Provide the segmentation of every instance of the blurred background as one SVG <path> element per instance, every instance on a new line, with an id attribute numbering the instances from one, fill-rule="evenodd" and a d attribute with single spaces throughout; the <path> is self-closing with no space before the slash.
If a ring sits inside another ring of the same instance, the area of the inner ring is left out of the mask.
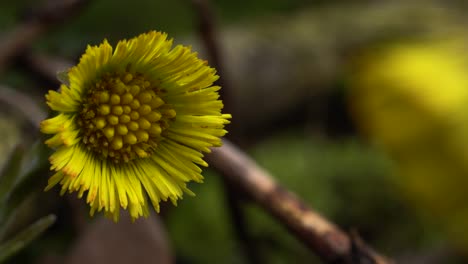
<path id="1" fill-rule="evenodd" d="M 282 185 L 296 194 L 310 206 L 347 231 L 355 230 L 378 251 L 402 263 L 468 263 L 468 101 L 467 4 L 463 1 L 348 1 L 262 0 L 242 1 L 214 0 L 210 2 L 219 54 L 221 80 L 226 86 L 223 94 L 227 112 L 234 116 L 227 137 L 246 151 Z M 9 191 L 1 186 L 13 169 L 18 176 L 16 196 L 3 203 L 0 215 L 14 215 L 1 229 L 0 242 L 5 242 L 37 219 L 52 213 L 57 216 L 55 223 L 25 248 L 7 259 L 5 263 L 217 263 L 320 263 L 314 254 L 292 236 L 274 219 L 248 200 L 241 192 L 235 193 L 241 216 L 233 214 L 222 179 L 213 170 L 204 170 L 205 184 L 189 186 L 198 196 L 183 199 L 176 208 L 169 204 L 158 214 L 132 225 L 127 218 L 116 224 L 99 216 L 90 218 L 84 201 L 76 199 L 76 194 L 59 196 L 57 188 L 44 194 L 43 189 L 50 173 L 38 129 L 38 122 L 46 117 L 45 91 L 59 87 L 53 72 L 76 63 L 88 44 L 97 45 L 106 37 L 112 44 L 150 30 L 165 31 L 176 43 L 190 45 L 212 64 L 199 32 L 199 15 L 191 1 L 107 0 L 86 1 L 79 10 L 59 23 L 51 23 L 32 42 L 7 56 L 5 49 L 15 32 L 21 35 L 35 25 L 38 12 L 53 1 L 18 0 L 0 2 L 0 166 L 4 172 L 0 182 L 0 195 Z"/>

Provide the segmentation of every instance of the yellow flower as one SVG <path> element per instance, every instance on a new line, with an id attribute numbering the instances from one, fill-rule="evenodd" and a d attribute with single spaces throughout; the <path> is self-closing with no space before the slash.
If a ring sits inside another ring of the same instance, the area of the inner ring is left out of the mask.
<path id="1" fill-rule="evenodd" d="M 229 123 L 230 115 L 220 113 L 223 106 L 218 94 L 219 86 L 211 86 L 218 78 L 216 72 L 187 47 L 179 45 L 173 48 L 165 33 L 152 31 L 132 39 L 119 41 L 115 49 L 105 40 L 98 46 L 88 46 L 78 65 L 69 69 L 65 83 L 61 85 L 59 92 L 50 91 L 46 96 L 48 106 L 58 114 L 41 122 L 41 132 L 54 135 L 45 143 L 56 150 L 50 157 L 51 169 L 56 172 L 49 180 L 46 191 L 57 184 L 61 184 L 61 193 L 77 191 L 80 198 L 87 192 L 86 202 L 90 204 L 90 215 L 103 210 L 105 215 L 118 221 L 120 208 L 128 209 L 132 219 L 148 215 L 148 197 L 156 211 L 159 211 L 159 202 L 170 199 L 174 205 L 185 193 L 194 195 L 187 187 L 187 181 L 203 182 L 200 166 L 206 166 L 202 152 L 210 152 L 210 147 L 221 145 L 220 137 L 227 133 L 223 126 Z"/>
<path id="2" fill-rule="evenodd" d="M 466 43 L 458 39 L 441 41 L 404 43 L 383 47 L 377 52 L 371 53 L 362 61 L 360 67 L 356 67 L 351 82 L 351 100 L 357 123 L 369 137 L 378 143 L 395 162 L 395 181 L 422 216 L 436 224 L 449 234 L 462 250 L 468 251 L 468 197 L 466 190 L 468 183 L 468 81 L 467 66 L 468 58 L 465 52 Z"/>

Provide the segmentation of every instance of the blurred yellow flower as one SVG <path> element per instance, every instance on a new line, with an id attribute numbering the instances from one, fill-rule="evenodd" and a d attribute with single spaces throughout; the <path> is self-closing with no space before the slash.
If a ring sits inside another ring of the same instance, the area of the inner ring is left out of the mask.
<path id="1" fill-rule="evenodd" d="M 354 72 L 351 82 L 351 102 L 356 120 L 365 133 L 385 150 L 395 162 L 398 176 L 396 180 L 413 203 L 425 217 L 441 225 L 463 249 L 468 250 L 468 161 L 468 57 L 462 41 L 442 41 L 430 43 L 403 43 L 380 49 L 369 55 L 359 63 Z"/>
<path id="2" fill-rule="evenodd" d="M 45 142 L 57 151 L 50 157 L 51 169 L 57 172 L 49 179 L 46 191 L 57 184 L 61 184 L 61 193 L 77 191 L 80 198 L 87 191 L 86 201 L 90 204 L 92 216 L 96 211 L 104 211 L 105 215 L 118 221 L 120 207 L 128 209 L 132 219 L 148 215 L 148 197 L 157 212 L 160 201 L 170 199 L 175 205 L 184 193 L 193 194 L 186 186 L 188 181 L 203 182 L 200 166 L 206 166 L 202 152 L 210 152 L 210 147 L 222 145 L 220 138 L 227 133 L 223 126 L 229 123 L 230 115 L 221 113 L 223 106 L 218 94 L 219 86 L 211 86 L 218 77 L 209 66 L 187 47 L 179 45 L 173 48 L 165 33 L 152 31 L 132 39 L 118 42 L 115 49 L 105 40 L 98 46 L 88 46 L 78 65 L 70 69 L 59 92 L 50 91 L 46 96 L 48 106 L 57 112 L 56 116 L 41 122 L 41 132 L 54 135 Z"/>

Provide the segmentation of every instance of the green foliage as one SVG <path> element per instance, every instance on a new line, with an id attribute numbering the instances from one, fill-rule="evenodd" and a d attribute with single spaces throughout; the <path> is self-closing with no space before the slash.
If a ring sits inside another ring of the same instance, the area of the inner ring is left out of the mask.
<path id="1" fill-rule="evenodd" d="M 219 177 L 210 171 L 206 171 L 204 184 L 199 185 L 193 184 L 189 187 L 196 193 L 196 197 L 187 197 L 183 200 L 179 202 L 178 208 L 172 208 L 168 216 L 167 223 L 171 239 L 173 240 L 175 249 L 178 251 L 176 255 L 182 259 L 186 258 L 197 263 L 239 263 L 236 254 L 234 237 L 232 235 L 232 231 L 229 225 L 230 221 L 226 207 L 224 196 Z"/>
<path id="2" fill-rule="evenodd" d="M 2 263 L 27 245 L 33 240 L 39 236 L 46 230 L 54 223 L 56 219 L 55 215 L 49 215 L 38 220 L 34 223 L 21 232 L 11 239 L 1 244 L 0 245 L 0 263 Z"/>
<path id="3" fill-rule="evenodd" d="M 27 154 L 22 147 L 17 147 L 10 156 L 0 175 L 0 263 L 2 263 L 10 257 L 26 246 L 33 240 L 39 236 L 49 227 L 55 222 L 55 215 L 50 215 L 42 218 L 20 231 L 16 234 L 16 218 L 25 208 L 21 206 L 34 192 L 39 185 L 40 177 L 36 176 L 44 167 L 46 163 L 44 159 L 42 144 L 35 144 Z M 23 163 L 23 159 L 29 161 Z"/>
<path id="4" fill-rule="evenodd" d="M 2 171 L 0 179 L 0 204 L 5 204 L 10 195 L 21 167 L 21 163 L 24 152 L 24 150 L 18 146 L 14 150 L 10 155 L 10 157 Z M 0 208 L 4 208 L 3 206 Z M 0 218 L 1 220 L 1 215 Z"/>

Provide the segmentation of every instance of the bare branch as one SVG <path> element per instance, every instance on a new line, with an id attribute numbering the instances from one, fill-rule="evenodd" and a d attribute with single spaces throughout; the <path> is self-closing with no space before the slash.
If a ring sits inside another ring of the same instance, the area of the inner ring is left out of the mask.
<path id="1" fill-rule="evenodd" d="M 270 175 L 239 149 L 228 141 L 224 141 L 224 145 L 219 148 L 213 149 L 213 153 L 207 156 L 210 164 L 217 170 L 232 184 L 249 194 L 256 203 L 277 219 L 299 239 L 327 263 L 342 263 L 347 264 L 360 263 L 388 264 L 392 262 L 376 253 L 354 234 L 350 236 L 322 216 L 305 205 L 299 198 L 276 183 Z"/>
<path id="2" fill-rule="evenodd" d="M 233 99 L 229 94 L 232 89 L 224 67 L 224 64 L 222 55 L 222 51 L 218 42 L 218 38 L 216 30 L 216 25 L 215 16 L 209 0 L 191 0 L 191 2 L 197 12 L 199 25 L 198 26 L 199 34 L 207 52 L 210 65 L 216 68 L 219 75 L 221 76 L 217 83 L 224 88 L 220 90 L 220 94 L 225 106 L 225 111 L 232 112 L 229 108 L 233 105 L 229 101 Z"/>
<path id="3" fill-rule="evenodd" d="M 51 27 L 62 22 L 78 11 L 82 7 L 90 0 L 51 0 L 45 5 L 31 12 L 29 16 L 20 24 L 3 36 L 0 42 L 0 72 L 4 69 L 11 59 L 20 54 L 31 45 L 31 43 L 44 33 Z"/>
<path id="4" fill-rule="evenodd" d="M 219 92 L 224 105 L 224 112 L 232 113 L 232 97 L 229 93 L 233 90 L 225 70 L 222 55 L 221 47 L 217 41 L 216 22 L 215 16 L 211 5 L 210 0 L 190 0 L 198 16 L 198 27 L 199 35 L 207 53 L 210 64 L 216 68 L 220 78 L 216 83 L 223 87 Z M 222 179 L 225 197 L 231 218 L 233 228 L 239 242 L 238 244 L 248 263 L 263 263 L 261 255 L 252 239 L 248 229 L 248 224 L 242 206 L 239 192 L 236 192 L 225 179 Z"/>
<path id="5" fill-rule="evenodd" d="M 361 240 L 357 235 L 349 236 L 334 225 L 302 203 L 297 197 L 280 186 L 263 170 L 252 160 L 226 140 L 224 146 L 215 150 L 213 154 L 208 156 L 215 168 L 221 172 L 226 186 L 233 184 L 240 190 L 245 192 L 252 197 L 254 201 L 270 213 L 295 235 L 320 256 L 326 263 L 366 263 L 385 264 L 390 262 L 376 253 Z M 227 107 L 226 112 L 230 112 L 231 103 L 225 100 L 233 99 L 227 94 L 232 90 L 225 71 L 220 49 L 217 40 L 214 17 L 209 0 L 191 0 L 199 16 L 199 29 L 201 38 L 208 53 L 211 64 L 215 66 L 221 76 L 219 84 L 224 87 L 221 96 Z M 231 188 L 226 188 L 227 195 L 234 195 Z"/>

